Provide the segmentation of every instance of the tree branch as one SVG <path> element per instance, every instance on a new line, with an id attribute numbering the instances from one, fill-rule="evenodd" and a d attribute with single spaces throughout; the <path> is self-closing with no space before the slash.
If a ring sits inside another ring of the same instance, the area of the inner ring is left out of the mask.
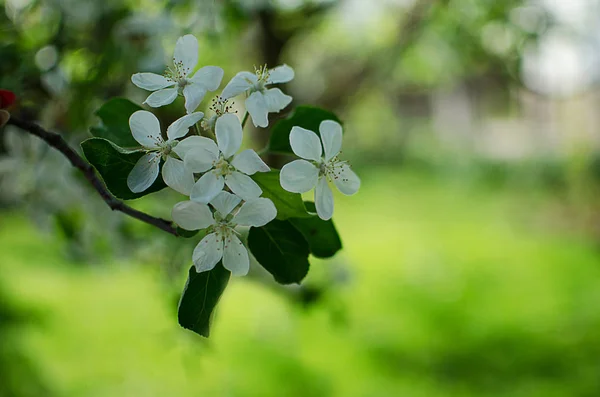
<path id="1" fill-rule="evenodd" d="M 76 152 L 58 133 L 47 131 L 36 123 L 23 120 L 11 115 L 7 124 L 13 125 L 38 137 L 60 152 L 71 162 L 72 166 L 80 170 L 99 195 L 113 211 L 119 211 L 129 216 L 156 227 L 174 236 L 178 236 L 177 230 L 171 221 L 146 214 L 127 205 L 113 196 L 107 189 L 97 175 L 93 167 Z"/>

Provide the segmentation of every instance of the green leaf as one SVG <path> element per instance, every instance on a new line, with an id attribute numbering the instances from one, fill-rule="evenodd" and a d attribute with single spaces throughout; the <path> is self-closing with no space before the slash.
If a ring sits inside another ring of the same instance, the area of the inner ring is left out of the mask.
<path id="1" fill-rule="evenodd" d="M 331 219 L 326 221 L 321 219 L 317 216 L 313 216 L 309 218 L 300 218 L 290 219 L 290 221 L 302 234 L 308 243 L 312 255 L 321 258 L 328 258 L 334 256 L 342 247 L 342 243 L 334 224 Z M 304 202 L 308 211 L 315 212 L 315 204 L 312 202 Z"/>
<path id="2" fill-rule="evenodd" d="M 166 187 L 160 174 L 156 180 L 146 191 L 139 193 L 133 193 L 127 185 L 127 177 L 136 163 L 145 153 L 142 151 L 128 151 L 103 138 L 91 138 L 82 142 L 81 145 L 86 158 L 96 169 L 102 177 L 109 191 L 118 198 L 123 199 L 135 199 L 160 190 Z"/>
<path id="3" fill-rule="evenodd" d="M 277 209 L 277 215 L 276 219 L 281 220 L 285 220 L 289 218 L 296 218 L 309 217 L 300 194 L 288 192 L 281 187 L 279 177 L 279 170 L 272 170 L 269 172 L 260 172 L 250 176 L 261 188 L 263 192 L 262 196 L 271 199 Z"/>
<path id="4" fill-rule="evenodd" d="M 341 123 L 339 119 L 334 113 L 320 108 L 309 106 L 298 106 L 295 111 L 288 118 L 278 121 L 272 129 L 269 143 L 268 150 L 272 152 L 293 153 L 289 141 L 289 137 L 292 127 L 297 126 L 313 131 L 320 136 L 319 131 L 319 126 L 322 121 L 327 120 L 333 120 Z"/>
<path id="5" fill-rule="evenodd" d="M 230 276 L 230 272 L 224 268 L 220 262 L 211 270 L 198 273 L 193 265 L 188 272 L 188 279 L 184 288 L 178 307 L 178 320 L 180 325 L 185 328 L 197 333 L 202 336 L 208 337 L 210 332 L 211 315 L 228 283 Z"/>
<path id="6" fill-rule="evenodd" d="M 122 147 L 138 147 L 141 145 L 133 138 L 129 124 L 129 118 L 135 111 L 142 110 L 140 106 L 124 98 L 113 98 L 101 106 L 95 113 L 102 121 L 99 126 L 91 127 L 90 130 L 93 136 L 107 139 Z"/>
<path id="7" fill-rule="evenodd" d="M 282 284 L 300 283 L 308 272 L 309 268 L 308 256 L 310 252 L 308 243 L 300 232 L 288 221 L 282 221 L 274 220 L 264 226 L 257 228 L 251 228 L 248 237 L 248 245 L 252 253 L 257 260 L 268 272 L 272 274 L 276 281 Z"/>

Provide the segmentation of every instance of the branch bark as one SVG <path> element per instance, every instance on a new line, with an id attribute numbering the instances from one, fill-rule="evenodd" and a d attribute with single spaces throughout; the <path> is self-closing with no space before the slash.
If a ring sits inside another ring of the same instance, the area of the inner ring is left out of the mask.
<path id="1" fill-rule="evenodd" d="M 107 189 L 96 173 L 95 169 L 72 148 L 69 145 L 60 134 L 46 130 L 37 124 L 11 115 L 7 124 L 15 126 L 38 137 L 63 154 L 70 162 L 72 166 L 80 170 L 88 181 L 100 196 L 112 210 L 121 212 L 131 217 L 151 225 L 175 236 L 179 236 L 176 228 L 171 221 L 164 219 L 155 217 L 135 209 L 127 205 L 122 201 L 114 197 Z"/>

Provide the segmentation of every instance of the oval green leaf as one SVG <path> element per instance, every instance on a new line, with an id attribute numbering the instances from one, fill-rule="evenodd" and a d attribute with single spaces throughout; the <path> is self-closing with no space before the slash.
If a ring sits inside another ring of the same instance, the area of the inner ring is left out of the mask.
<path id="1" fill-rule="evenodd" d="M 230 272 L 224 268 L 220 262 L 211 270 L 198 273 L 193 265 L 188 272 L 188 278 L 178 305 L 178 321 L 181 326 L 205 337 L 209 337 L 212 315 L 219 300 L 228 283 L 230 276 Z"/>
<path id="2" fill-rule="evenodd" d="M 290 219 L 290 221 L 302 234 L 308 243 L 312 255 L 319 258 L 328 258 L 334 256 L 342 247 L 342 243 L 334 224 L 331 219 L 326 221 L 321 219 L 317 216 L 313 216 L 308 218 L 298 218 Z M 306 208 L 311 212 L 316 212 L 314 202 L 305 202 Z"/>
<path id="3" fill-rule="evenodd" d="M 263 192 L 262 196 L 271 199 L 277 209 L 277 214 L 276 219 L 281 220 L 285 220 L 291 218 L 300 218 L 312 216 L 306 210 L 300 194 L 292 193 L 285 190 L 281 187 L 279 177 L 279 170 L 271 170 L 270 172 L 256 173 L 250 177 L 261 187 Z"/>
<path id="4" fill-rule="evenodd" d="M 101 125 L 89 128 L 93 136 L 107 139 L 122 147 L 138 147 L 141 145 L 133 138 L 129 124 L 129 118 L 135 112 L 143 108 L 125 98 L 113 98 L 101 106 L 95 113 L 101 120 Z"/>
<path id="5" fill-rule="evenodd" d="M 251 228 L 248 237 L 248 245 L 252 253 L 257 260 L 268 272 L 272 274 L 276 281 L 281 284 L 300 283 L 309 271 L 309 264 L 308 257 L 310 252 L 308 243 L 300 232 L 288 221 L 282 221 L 274 220 L 264 226 L 257 228 Z"/>
<path id="6" fill-rule="evenodd" d="M 126 200 L 138 198 L 165 188 L 166 186 L 160 174 L 156 180 L 146 191 L 138 193 L 133 193 L 127 185 L 127 178 L 137 161 L 144 155 L 144 151 L 129 151 L 122 148 L 110 141 L 102 138 L 91 138 L 82 142 L 81 146 L 88 162 L 93 165 L 101 176 L 108 189 L 115 197 Z"/>

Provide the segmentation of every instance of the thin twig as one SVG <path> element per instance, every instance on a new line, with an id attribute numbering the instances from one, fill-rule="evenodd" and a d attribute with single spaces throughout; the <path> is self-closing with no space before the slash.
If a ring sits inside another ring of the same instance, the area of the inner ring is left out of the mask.
<path id="1" fill-rule="evenodd" d="M 127 205 L 113 196 L 107 189 L 97 175 L 93 167 L 85 160 L 72 148 L 68 144 L 61 135 L 54 132 L 48 131 L 35 123 L 23 120 L 12 115 L 7 124 L 11 124 L 40 138 L 50 146 L 54 148 L 60 152 L 71 162 L 72 166 L 80 170 L 89 182 L 101 197 L 112 210 L 121 212 L 129 216 L 156 227 L 174 236 L 178 236 L 177 230 L 171 221 L 146 214 Z"/>

